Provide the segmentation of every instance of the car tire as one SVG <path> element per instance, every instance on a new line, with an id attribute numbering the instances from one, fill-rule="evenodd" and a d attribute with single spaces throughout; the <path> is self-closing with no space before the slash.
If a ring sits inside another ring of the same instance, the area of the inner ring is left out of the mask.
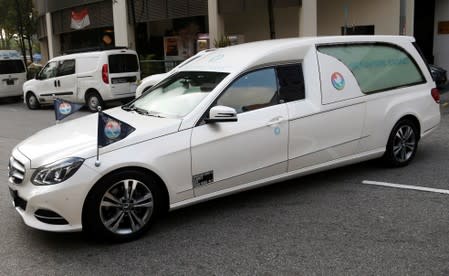
<path id="1" fill-rule="evenodd" d="M 164 209 L 163 192 L 157 181 L 150 176 L 141 172 L 133 170 L 125 170 L 107 176 L 98 182 L 89 193 L 86 199 L 83 209 L 83 230 L 90 236 L 111 241 L 120 242 L 124 242 L 136 239 L 146 232 L 157 217 L 161 215 Z"/>
<path id="2" fill-rule="evenodd" d="M 104 102 L 102 98 L 99 94 L 99 93 L 95 91 L 90 91 L 92 92 L 88 92 L 86 96 L 86 105 L 91 112 L 96 112 L 98 111 L 98 107 L 101 106 L 103 109 L 104 107 Z"/>
<path id="3" fill-rule="evenodd" d="M 418 147 L 419 137 L 418 128 L 414 122 L 408 119 L 401 119 L 394 127 L 390 134 L 387 145 L 385 153 L 383 157 L 383 161 L 385 161 L 388 166 L 395 167 L 400 167 L 408 165 L 413 159 L 416 154 Z"/>
<path id="4" fill-rule="evenodd" d="M 37 98 L 34 93 L 30 92 L 29 91 L 26 95 L 26 101 L 27 107 L 31 110 L 35 110 L 40 108 L 40 104 Z"/>

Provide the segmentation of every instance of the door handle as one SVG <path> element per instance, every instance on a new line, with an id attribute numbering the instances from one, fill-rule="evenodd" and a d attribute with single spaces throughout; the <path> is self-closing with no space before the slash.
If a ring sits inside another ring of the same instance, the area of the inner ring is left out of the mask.
<path id="1" fill-rule="evenodd" d="M 54 86 L 57 87 L 57 81 L 55 79 L 54 84 Z"/>
<path id="2" fill-rule="evenodd" d="M 276 117 L 270 120 L 266 125 L 269 126 L 273 126 L 278 124 L 284 121 L 284 117 L 280 116 Z"/>
<path id="3" fill-rule="evenodd" d="M 58 87 L 60 87 L 61 86 L 60 81 L 61 80 L 56 81 L 58 82 Z"/>

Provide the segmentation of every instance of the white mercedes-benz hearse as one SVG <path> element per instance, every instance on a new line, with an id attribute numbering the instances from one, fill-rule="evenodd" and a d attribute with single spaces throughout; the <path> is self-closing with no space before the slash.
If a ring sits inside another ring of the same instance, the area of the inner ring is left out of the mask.
<path id="1" fill-rule="evenodd" d="M 439 94 L 428 68 L 410 37 L 381 36 L 282 39 L 250 43 L 219 49 L 210 52 L 184 66 L 155 86 L 147 93 L 127 105 L 104 111 L 118 121 L 104 129 L 98 127 L 98 114 L 93 114 L 42 130 L 15 147 L 9 162 L 9 187 L 15 207 L 27 225 L 39 229 L 51 231 L 83 231 L 116 240 L 128 240 L 144 234 L 157 216 L 167 211 L 248 189 L 327 169 L 375 158 L 383 158 L 384 162 L 393 166 L 406 166 L 415 156 L 419 141 L 437 127 L 440 121 Z M 117 138 L 120 132 L 117 122 L 125 123 L 136 129 L 124 138 L 101 148 L 97 164 L 97 130 Z"/>

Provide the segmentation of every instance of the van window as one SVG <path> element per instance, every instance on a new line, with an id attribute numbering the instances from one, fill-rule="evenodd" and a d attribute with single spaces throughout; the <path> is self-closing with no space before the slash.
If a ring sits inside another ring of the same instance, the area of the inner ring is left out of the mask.
<path id="1" fill-rule="evenodd" d="M 221 105 L 231 107 L 235 109 L 239 113 L 250 111 L 269 106 L 279 103 L 277 90 L 277 81 L 275 71 L 273 68 L 269 68 L 251 72 L 242 76 L 233 83 L 220 97 L 217 101 L 217 105 Z"/>
<path id="2" fill-rule="evenodd" d="M 109 69 L 110 73 L 119 73 L 132 72 L 136 72 L 139 70 L 137 56 L 133 54 L 118 54 L 114 55 L 110 55 L 108 58 L 109 64 Z"/>
<path id="3" fill-rule="evenodd" d="M 22 60 L 0 60 L 0 74 L 6 74 L 23 73 L 25 72 L 25 68 L 23 63 Z"/>
<path id="4" fill-rule="evenodd" d="M 57 69 L 58 63 L 55 61 L 51 61 L 53 62 L 49 62 L 42 70 L 39 75 L 39 79 L 41 79 L 41 80 L 55 77 L 57 73 Z"/>
<path id="5" fill-rule="evenodd" d="M 305 93 L 303 73 L 301 64 L 293 64 L 291 65 L 286 65 L 277 67 L 277 74 L 279 82 L 280 94 L 280 98 L 285 102 L 300 100 L 305 98 Z"/>
<path id="6" fill-rule="evenodd" d="M 57 76 L 61 76 L 70 75 L 75 73 L 75 60 L 63 60 L 65 61 L 60 61 L 58 67 L 58 71 Z"/>
<path id="7" fill-rule="evenodd" d="M 363 93 L 373 93 L 401 87 L 414 85 L 424 83 L 425 79 L 413 58 L 403 50 L 392 45 L 384 44 L 351 44 L 347 45 L 321 46 L 317 49 L 322 53 L 336 58 L 343 63 L 350 69 L 357 81 Z"/>

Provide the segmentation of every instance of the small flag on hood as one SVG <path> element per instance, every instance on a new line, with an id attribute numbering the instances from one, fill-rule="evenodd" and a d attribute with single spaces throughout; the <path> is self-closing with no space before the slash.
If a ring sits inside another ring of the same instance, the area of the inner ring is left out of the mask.
<path id="1" fill-rule="evenodd" d="M 56 121 L 59 121 L 81 109 L 84 106 L 81 104 L 77 104 L 57 98 L 57 99 L 54 100 L 54 108 Z"/>
<path id="2" fill-rule="evenodd" d="M 111 116 L 100 111 L 98 114 L 98 135 L 97 139 L 99 148 L 103 147 L 123 139 L 127 137 L 131 133 L 136 130 L 135 128 Z"/>
<path id="3" fill-rule="evenodd" d="M 90 25 L 90 20 L 87 8 L 85 8 L 78 12 L 72 11 L 71 14 L 71 28 L 77 30 L 84 28 Z"/>

